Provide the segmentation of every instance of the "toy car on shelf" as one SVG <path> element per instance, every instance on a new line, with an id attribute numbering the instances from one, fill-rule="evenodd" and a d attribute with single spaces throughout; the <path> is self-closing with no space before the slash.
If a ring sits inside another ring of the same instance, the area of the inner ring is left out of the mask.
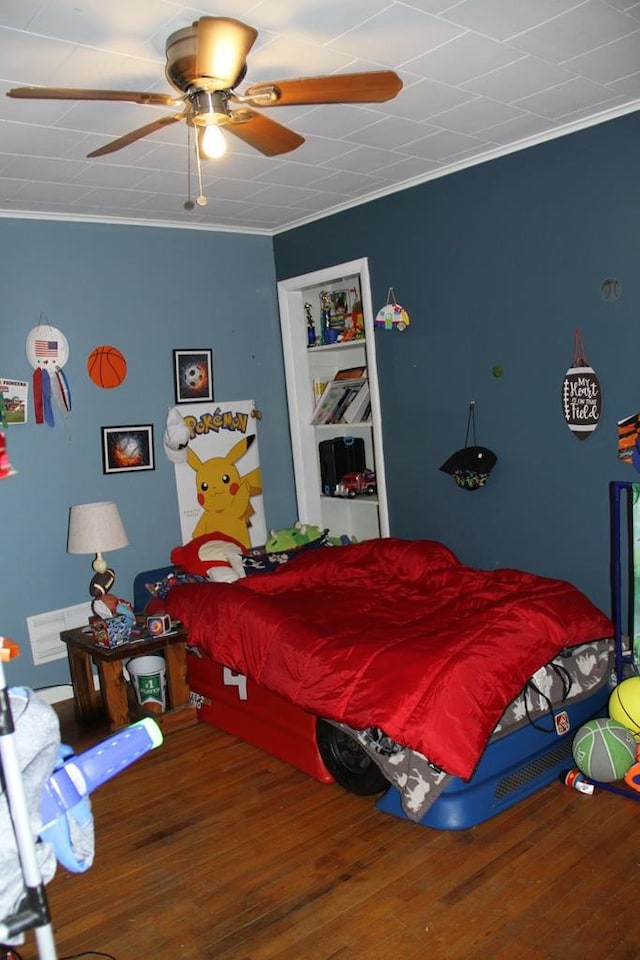
<path id="1" fill-rule="evenodd" d="M 353 472 L 345 474 L 336 486 L 335 491 L 336 496 L 353 498 L 361 494 L 374 495 L 377 491 L 376 476 L 374 471 L 367 469 L 362 472 Z"/>

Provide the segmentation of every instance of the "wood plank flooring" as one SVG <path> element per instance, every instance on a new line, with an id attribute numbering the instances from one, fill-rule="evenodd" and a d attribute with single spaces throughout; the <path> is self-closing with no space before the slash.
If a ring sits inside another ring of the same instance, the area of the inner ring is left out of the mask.
<path id="1" fill-rule="evenodd" d="M 333 785 L 322 785 L 258 750 L 204 724 L 169 734 L 161 746 L 92 794 L 96 846 L 95 865 L 85 874 L 71 875 L 61 866 L 46 888 L 59 957 L 96 950 L 122 960 L 460 960 L 639 960 L 640 956 L 640 803 L 600 791 L 590 798 L 557 783 L 484 825 L 462 832 L 435 831 L 377 812 L 372 798 L 358 798 Z M 82 738 L 61 711 L 62 737 L 79 751 L 108 734 L 104 731 Z M 25 960 L 38 958 L 32 933 L 20 951 Z"/>

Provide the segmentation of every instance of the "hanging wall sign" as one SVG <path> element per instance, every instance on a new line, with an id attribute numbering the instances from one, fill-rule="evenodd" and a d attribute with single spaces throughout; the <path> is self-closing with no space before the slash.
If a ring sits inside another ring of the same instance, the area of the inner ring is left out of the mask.
<path id="1" fill-rule="evenodd" d="M 598 379 L 594 370 L 587 362 L 580 330 L 576 330 L 574 341 L 574 354 L 572 366 L 568 370 L 563 381 L 562 398 L 563 414 L 568 427 L 579 440 L 587 439 L 599 424 L 602 406 L 602 393 Z"/>
<path id="2" fill-rule="evenodd" d="M 395 329 L 401 332 L 405 331 L 411 322 L 408 313 L 401 305 L 396 302 L 393 288 L 389 288 L 386 305 L 379 310 L 374 319 L 374 327 L 389 330 Z"/>

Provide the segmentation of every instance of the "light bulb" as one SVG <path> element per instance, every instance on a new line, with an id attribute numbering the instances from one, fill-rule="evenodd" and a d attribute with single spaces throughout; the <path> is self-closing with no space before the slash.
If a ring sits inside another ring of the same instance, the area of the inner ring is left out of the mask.
<path id="1" fill-rule="evenodd" d="M 200 153 L 210 159 L 216 159 L 222 157 L 226 151 L 226 141 L 219 127 L 216 123 L 206 125 L 201 133 L 199 140 Z"/>

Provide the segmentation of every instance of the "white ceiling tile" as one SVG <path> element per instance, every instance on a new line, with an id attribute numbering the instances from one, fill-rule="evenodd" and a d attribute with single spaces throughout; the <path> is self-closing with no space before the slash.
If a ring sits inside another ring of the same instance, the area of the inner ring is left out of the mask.
<path id="1" fill-rule="evenodd" d="M 612 92 L 626 95 L 634 99 L 640 100 L 640 71 L 617 82 L 611 83 L 609 86 Z"/>
<path id="2" fill-rule="evenodd" d="M 346 55 L 338 51 L 315 46 L 301 41 L 290 41 L 284 38 L 277 38 L 250 55 L 247 79 L 250 83 L 269 81 L 306 76 L 324 75 L 347 70 L 354 58 L 350 55 Z"/>
<path id="3" fill-rule="evenodd" d="M 484 98 L 480 98 L 470 103 L 461 105 L 443 113 L 434 118 L 433 122 L 444 129 L 457 131 L 461 133 L 472 134 L 480 132 L 483 128 L 513 119 L 524 114 L 521 109 Z"/>
<path id="4" fill-rule="evenodd" d="M 285 5 L 287 9 L 283 9 L 283 4 L 271 1 L 258 6 L 251 14 L 253 26 L 277 33 L 285 27 L 287 37 L 320 47 L 331 42 L 370 17 L 388 7 L 388 0 L 356 0 L 348 4 L 335 0 L 325 0 L 321 3 L 306 5 L 299 3 L 290 3 Z M 359 50 L 356 56 L 363 56 Z"/>
<path id="5" fill-rule="evenodd" d="M 493 143 L 505 146 L 518 143 L 536 137 L 540 137 L 544 132 L 551 132 L 558 127 L 555 122 L 546 117 L 541 117 L 528 113 L 521 116 L 497 125 L 486 128 L 483 132 L 484 137 Z"/>
<path id="6" fill-rule="evenodd" d="M 392 150 L 400 148 L 405 144 L 413 141 L 435 130 L 428 125 L 409 120 L 402 117 L 385 117 L 375 123 L 350 134 L 349 139 L 354 143 L 386 150 Z"/>
<path id="7" fill-rule="evenodd" d="M 389 178 L 389 182 L 397 184 L 425 176 L 440 169 L 441 165 L 436 161 L 432 161 L 417 157 L 409 157 L 395 161 L 380 169 L 378 175 L 382 178 Z"/>
<path id="8" fill-rule="evenodd" d="M 640 65 L 640 28 L 636 32 L 591 52 L 567 61 L 566 67 L 579 74 L 601 84 L 607 84 L 620 80 L 637 72 Z"/>
<path id="9" fill-rule="evenodd" d="M 224 199 L 236 201 L 246 201 L 258 195 L 263 186 L 262 182 L 249 182 L 242 180 L 220 177 L 207 184 L 207 195 L 214 196 L 218 199 Z"/>
<path id="10" fill-rule="evenodd" d="M 20 196 L 29 186 L 28 182 L 24 180 L 17 180 L 9 178 L 0 177 L 0 202 L 5 202 Z"/>
<path id="11" fill-rule="evenodd" d="M 554 119 L 558 119 L 578 110 L 602 108 L 602 105 L 612 98 L 611 92 L 584 79 L 579 78 L 569 82 L 519 101 L 519 105 L 534 113 Z"/>
<path id="12" fill-rule="evenodd" d="M 362 174 L 375 174 L 380 167 L 386 165 L 389 161 L 389 151 L 372 147 L 361 146 L 333 162 L 332 166 L 338 167 L 342 170 L 351 171 Z M 410 155 L 410 149 L 397 148 L 398 155 Z"/>
<path id="13" fill-rule="evenodd" d="M 295 127 L 296 131 L 303 135 L 311 132 L 315 135 L 334 138 L 347 137 L 353 132 L 369 126 L 378 119 L 363 107 L 352 105 L 334 104 L 325 106 L 319 106 L 296 122 Z"/>
<path id="14" fill-rule="evenodd" d="M 638 29 L 637 23 L 631 18 L 615 10 L 607 3 L 602 0 L 589 0 L 558 17 L 511 40 L 512 46 L 557 63 L 563 63 L 574 57 L 595 49 Z"/>
<path id="15" fill-rule="evenodd" d="M 433 161 L 440 161 L 464 151 L 485 147 L 484 142 L 459 133 L 448 131 L 441 131 L 417 141 L 407 146 L 404 152 Z"/>
<path id="16" fill-rule="evenodd" d="M 445 83 L 456 85 L 516 61 L 522 57 L 522 53 L 488 38 L 475 34 L 467 33 L 436 50 L 418 57 L 404 66 L 422 76 Z"/>
<path id="17" fill-rule="evenodd" d="M 377 14 L 338 38 L 333 45 L 336 49 L 368 60 L 383 66 L 398 67 L 427 50 L 431 50 L 449 41 L 465 30 L 416 10 L 395 3 L 381 13 Z"/>
<path id="18" fill-rule="evenodd" d="M 474 93 L 428 79 L 420 79 L 403 89 L 397 98 L 385 105 L 390 115 L 405 117 L 419 121 L 426 120 L 446 110 L 475 99 Z"/>
<path id="19" fill-rule="evenodd" d="M 157 28 L 158 16 L 167 23 L 176 11 L 170 4 L 160 3 L 154 5 L 123 0 L 84 0 L 80 3 L 58 2 L 44 4 L 40 12 L 31 19 L 29 27 L 33 32 L 54 38 L 60 38 L 93 47 L 128 53 L 137 41 L 144 41 Z"/>
<path id="20" fill-rule="evenodd" d="M 3 79 L 12 86 L 19 85 L 47 85 L 52 83 L 51 76 L 63 66 L 73 53 L 75 49 L 74 45 L 3 27 L 0 31 L 0 69 Z"/>
<path id="21" fill-rule="evenodd" d="M 303 204 L 306 201 L 310 200 L 316 194 L 315 190 L 286 185 L 261 184 L 258 189 L 252 192 L 250 199 L 259 203 L 262 202 L 279 205 Z"/>
<path id="22" fill-rule="evenodd" d="M 294 186 L 304 186 L 314 182 L 314 173 L 317 174 L 319 167 L 297 162 L 288 162 L 264 172 L 255 178 L 255 184 L 267 183 L 278 184 L 288 184 Z M 245 181 L 237 181 L 241 184 Z"/>
<path id="23" fill-rule="evenodd" d="M 376 178 L 368 178 L 359 174 L 354 173 L 348 170 L 338 170 L 330 173 L 324 178 L 317 181 L 315 185 L 319 190 L 326 190 L 347 196 L 352 195 L 358 196 L 365 192 L 370 192 L 375 189 L 377 182 Z"/>
<path id="24" fill-rule="evenodd" d="M 33 19 L 40 11 L 43 5 L 43 0 L 3 0 L 0 10 L 0 24 L 3 26 L 8 26 L 20 29 L 27 29 Z"/>
<path id="25" fill-rule="evenodd" d="M 464 0 L 446 11 L 447 18 L 469 29 L 497 40 L 503 41 L 513 36 L 552 19 L 576 6 L 576 0 L 505 0 Z"/>
<path id="26" fill-rule="evenodd" d="M 320 164 L 329 163 L 337 158 L 354 149 L 355 144 L 323 137 L 319 137 L 314 135 L 307 135 L 305 143 L 296 150 L 296 159 L 309 164 Z"/>
<path id="27" fill-rule="evenodd" d="M 463 84 L 464 88 L 476 94 L 512 103 L 517 100 L 573 79 L 573 73 L 564 68 L 532 56 L 525 56 L 521 60 L 508 64 L 482 76 L 469 80 Z"/>

